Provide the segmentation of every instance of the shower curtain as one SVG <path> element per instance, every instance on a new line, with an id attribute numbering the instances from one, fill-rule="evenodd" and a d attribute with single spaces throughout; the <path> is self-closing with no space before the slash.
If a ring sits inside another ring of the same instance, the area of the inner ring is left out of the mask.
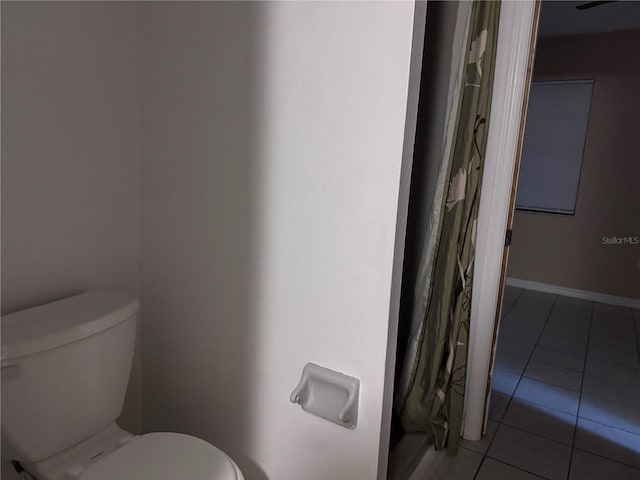
<path id="1" fill-rule="evenodd" d="M 421 261 L 416 287 L 409 342 L 395 398 L 396 408 L 404 430 L 432 433 L 437 450 L 447 448 L 452 454 L 457 451 L 462 426 L 474 260 L 476 228 L 493 85 L 493 74 L 498 33 L 500 1 L 474 1 L 468 21 L 465 56 L 454 85 L 454 94 L 450 103 L 441 164 L 427 234 L 422 248 Z"/>

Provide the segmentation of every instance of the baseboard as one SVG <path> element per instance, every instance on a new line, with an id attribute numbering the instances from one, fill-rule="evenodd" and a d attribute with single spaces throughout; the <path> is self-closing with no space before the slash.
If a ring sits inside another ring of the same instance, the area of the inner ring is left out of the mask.
<path id="1" fill-rule="evenodd" d="M 571 297 L 597 302 L 613 305 L 626 307 L 640 310 L 640 299 L 636 299 L 616 296 L 601 293 L 582 290 L 577 289 L 516 278 L 511 277 L 507 277 L 505 283 L 510 286 Z"/>

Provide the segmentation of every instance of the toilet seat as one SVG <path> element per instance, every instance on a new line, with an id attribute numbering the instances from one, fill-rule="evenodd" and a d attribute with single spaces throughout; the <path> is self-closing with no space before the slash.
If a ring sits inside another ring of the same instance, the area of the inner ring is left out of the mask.
<path id="1" fill-rule="evenodd" d="M 68 477 L 74 477 L 79 480 L 243 480 L 243 476 L 237 466 L 225 453 L 203 440 L 187 435 L 175 433 L 161 433 L 157 432 L 143 435 L 134 439 L 106 456 L 93 462 L 78 472 L 68 471 Z"/>

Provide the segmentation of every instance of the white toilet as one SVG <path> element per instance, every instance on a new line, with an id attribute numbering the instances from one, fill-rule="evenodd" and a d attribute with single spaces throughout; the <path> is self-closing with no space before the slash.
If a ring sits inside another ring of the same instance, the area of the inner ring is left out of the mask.
<path id="1" fill-rule="evenodd" d="M 121 411 L 127 387 L 134 350 L 138 302 L 122 295 L 100 292 L 79 295 L 5 316 L 1 318 L 1 411 L 2 457 L 16 461 L 31 475 L 40 480 L 243 480 L 243 476 L 236 464 L 223 452 L 201 439 L 177 433 L 152 433 L 136 436 L 119 428 L 115 422 Z"/>

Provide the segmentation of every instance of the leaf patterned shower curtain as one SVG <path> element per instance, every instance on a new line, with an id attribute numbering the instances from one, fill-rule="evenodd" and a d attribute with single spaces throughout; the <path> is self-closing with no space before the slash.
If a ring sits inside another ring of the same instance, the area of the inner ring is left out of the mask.
<path id="1" fill-rule="evenodd" d="M 396 395 L 396 407 L 404 430 L 433 433 L 436 449 L 448 448 L 451 453 L 457 452 L 461 430 L 464 401 L 476 230 L 492 93 L 500 7 L 499 1 L 474 1 L 470 16 L 463 75 L 455 115 L 449 152 L 442 164 L 439 177 L 440 194 L 436 193 L 429 227 L 430 232 L 423 248 L 420 275 L 425 276 L 417 281 L 416 297 L 423 305 L 417 304 L 418 325 L 413 328 L 403 370 Z"/>

